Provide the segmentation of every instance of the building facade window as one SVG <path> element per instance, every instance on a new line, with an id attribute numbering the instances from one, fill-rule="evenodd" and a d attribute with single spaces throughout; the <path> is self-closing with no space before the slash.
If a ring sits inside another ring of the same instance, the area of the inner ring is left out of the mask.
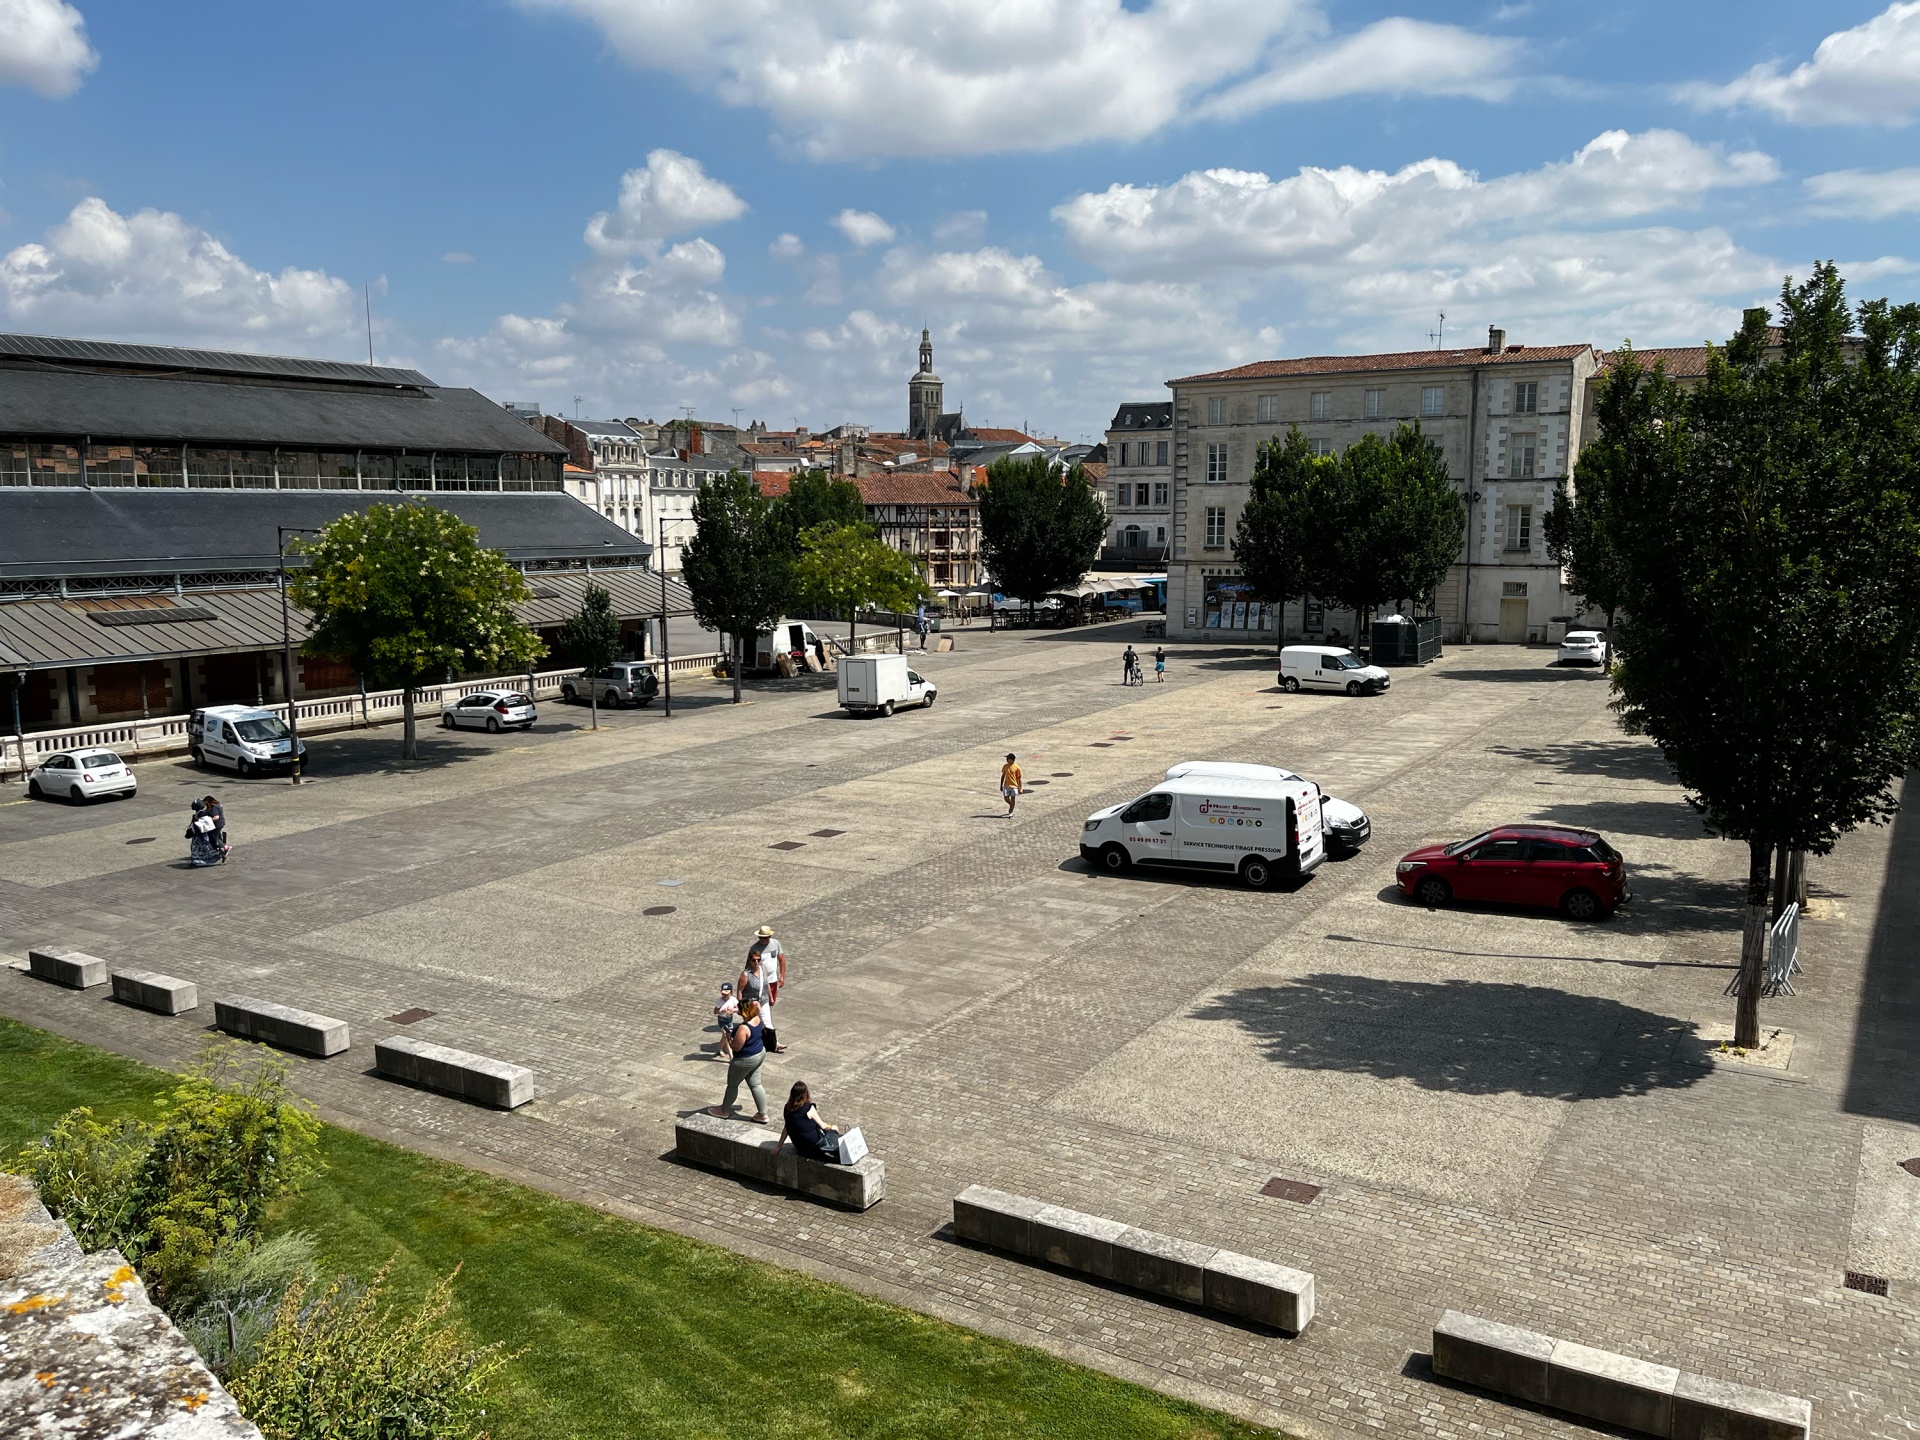
<path id="1" fill-rule="evenodd" d="M 1422 388 L 1421 411 L 1422 417 L 1437 417 L 1444 414 L 1445 390 L 1443 386 L 1428 386 Z"/>
<path id="2" fill-rule="evenodd" d="M 1116 485 L 1116 496 L 1118 508 L 1131 508 L 1132 486 L 1124 482 Z"/>
<path id="3" fill-rule="evenodd" d="M 1321 421 L 1329 418 L 1331 409 L 1331 391 L 1317 391 L 1310 394 L 1310 418 L 1315 421 Z"/>
<path id="4" fill-rule="evenodd" d="M 1205 547 L 1211 549 L 1224 548 L 1226 541 L 1226 511 L 1224 507 L 1207 507 L 1205 511 Z"/>
<path id="5" fill-rule="evenodd" d="M 1225 397 L 1216 396 L 1209 398 L 1207 403 L 1208 413 L 1208 424 L 1214 426 L 1224 425 L 1228 423 L 1228 403 Z"/>
<path id="6" fill-rule="evenodd" d="M 1256 599 L 1250 582 L 1242 578 L 1209 576 L 1205 579 L 1203 627 L 1209 629 L 1242 630 L 1266 629 L 1270 621 L 1271 609 Z"/>
<path id="7" fill-rule="evenodd" d="M 1531 547 L 1531 506 L 1508 506 L 1506 513 L 1506 551 L 1529 551 Z"/>
<path id="8" fill-rule="evenodd" d="M 1119 464 L 1121 468 L 1126 468 L 1129 463 L 1130 446 L 1128 442 L 1121 442 L 1119 446 Z"/>
<path id="9" fill-rule="evenodd" d="M 1521 382 L 1514 385 L 1514 413 L 1525 414 L 1537 413 L 1539 382 Z"/>
<path id="10" fill-rule="evenodd" d="M 1364 414 L 1367 419 L 1380 419 L 1384 413 L 1384 389 L 1370 388 L 1364 392 Z"/>
<path id="11" fill-rule="evenodd" d="M 1223 444 L 1209 444 L 1207 448 L 1206 467 L 1206 483 L 1212 484 L 1225 483 L 1227 476 L 1227 447 Z"/>
<path id="12" fill-rule="evenodd" d="M 1531 435 L 1517 435 L 1512 437 L 1509 473 L 1512 478 L 1533 478 L 1536 474 L 1537 451 L 1535 437 Z"/>
<path id="13" fill-rule="evenodd" d="M 1167 482 L 1155 482 L 1152 489 L 1153 499 L 1152 504 L 1157 507 L 1166 507 L 1169 503 L 1169 486 Z"/>
<path id="14" fill-rule="evenodd" d="M 1311 454 L 1317 457 L 1331 457 L 1334 453 L 1334 448 L 1331 441 L 1321 438 L 1315 438 L 1308 442 Z"/>
<path id="15" fill-rule="evenodd" d="M 1156 458 L 1155 463 L 1159 466 L 1166 466 L 1169 462 L 1169 442 L 1163 440 L 1156 443 Z"/>
<path id="16" fill-rule="evenodd" d="M 1166 529 L 1163 525 L 1156 528 L 1156 545 L 1160 546 L 1164 546 L 1166 542 Z"/>
<path id="17" fill-rule="evenodd" d="M 1278 418 L 1279 398 L 1277 394 L 1268 393 L 1257 395 L 1257 417 L 1259 422 L 1266 423 L 1276 422 Z"/>
<path id="18" fill-rule="evenodd" d="M 1141 482 L 1134 487 L 1136 506 L 1145 507 L 1150 504 L 1150 485 Z"/>

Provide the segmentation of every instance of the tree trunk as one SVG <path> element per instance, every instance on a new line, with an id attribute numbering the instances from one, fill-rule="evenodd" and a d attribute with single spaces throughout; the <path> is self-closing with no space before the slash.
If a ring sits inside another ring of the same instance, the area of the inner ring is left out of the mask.
<path id="1" fill-rule="evenodd" d="M 582 682 L 586 687 L 589 698 L 590 714 L 590 728 L 597 731 L 597 696 L 596 687 L 592 684 L 589 676 L 583 675 Z"/>
<path id="2" fill-rule="evenodd" d="M 1808 900 L 1808 891 L 1806 873 L 1807 852 L 1802 850 L 1792 852 L 1790 871 L 1789 898 L 1805 910 Z"/>
<path id="3" fill-rule="evenodd" d="M 1778 922 L 1790 898 L 1789 891 L 1791 852 L 1785 844 L 1776 847 L 1773 860 L 1773 878 L 1770 902 L 1770 912 L 1772 921 Z"/>
<path id="4" fill-rule="evenodd" d="M 857 609 L 850 605 L 849 610 L 849 630 L 848 652 L 849 657 L 854 653 L 857 647 Z"/>
<path id="5" fill-rule="evenodd" d="M 411 761 L 418 759 L 416 717 L 415 710 L 415 694 L 412 682 L 408 681 L 402 687 L 403 723 L 403 760 Z"/>
<path id="6" fill-rule="evenodd" d="M 732 668 L 733 692 L 733 703 L 740 704 L 742 697 L 742 677 L 747 649 L 747 637 L 736 633 L 734 637 L 734 652 Z"/>
<path id="7" fill-rule="evenodd" d="M 1758 839 L 1749 841 L 1749 872 L 1747 884 L 1747 905 L 1743 931 L 1734 1045 L 1746 1049 L 1757 1048 L 1759 1043 L 1758 1007 L 1762 985 L 1768 930 L 1768 896 L 1771 847 Z"/>

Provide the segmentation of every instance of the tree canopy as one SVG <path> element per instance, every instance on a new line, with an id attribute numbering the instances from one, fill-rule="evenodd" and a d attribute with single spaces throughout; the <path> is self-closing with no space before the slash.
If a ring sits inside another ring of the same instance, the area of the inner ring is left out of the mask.
<path id="1" fill-rule="evenodd" d="M 876 538 L 865 523 L 838 525 L 827 523 L 810 528 L 802 537 L 802 553 L 795 566 L 796 585 L 801 593 L 818 599 L 820 608 L 845 613 L 848 620 L 850 645 L 855 634 L 855 615 L 860 608 L 909 609 L 928 596 L 916 561 Z"/>
<path id="2" fill-rule="evenodd" d="M 1316 457 L 1296 426 L 1287 435 L 1262 444 L 1251 480 L 1249 500 L 1240 515 L 1232 545 L 1234 557 L 1258 598 L 1282 611 L 1287 602 L 1312 593 L 1322 552 L 1323 487 L 1337 463 L 1330 457 Z"/>
<path id="3" fill-rule="evenodd" d="M 614 613 L 610 593 L 600 585 L 589 583 L 583 593 L 579 609 L 561 627 L 558 638 L 560 652 L 570 664 L 580 665 L 589 676 L 604 673 L 622 651 L 620 624 Z M 584 687 L 588 696 L 593 728 L 597 728 L 597 687 L 588 683 Z"/>
<path id="4" fill-rule="evenodd" d="M 518 618 L 513 606 L 532 597 L 529 585 L 501 553 L 479 546 L 478 531 L 450 512 L 425 502 L 375 503 L 362 513 L 347 513 L 327 525 L 316 539 L 292 541 L 289 552 L 306 556 L 307 564 L 289 574 L 289 596 L 312 616 L 304 653 L 349 661 L 369 685 L 403 688 L 403 756 L 418 758 L 413 689 L 424 683 L 478 670 L 526 667 L 545 651 L 537 635 Z"/>
<path id="5" fill-rule="evenodd" d="M 1021 459 L 1003 459 L 990 465 L 980 504 L 982 559 L 1002 591 L 1033 604 L 1048 594 L 1078 584 L 1097 558 L 1107 523 L 1106 512 L 1080 465 L 1061 473 L 1044 455 Z"/>
<path id="6" fill-rule="evenodd" d="M 864 501 L 856 484 L 819 471 L 802 471 L 792 477 L 786 494 L 775 502 L 779 521 L 790 538 L 795 554 L 800 554 L 803 536 L 818 526 L 860 526 L 868 529 Z"/>
<path id="7" fill-rule="evenodd" d="M 682 553 L 682 575 L 692 595 L 695 615 L 702 626 L 734 638 L 733 675 L 735 704 L 741 699 L 741 671 L 751 658 L 756 639 L 785 614 L 792 600 L 794 554 L 773 502 L 764 497 L 750 477 L 734 471 L 701 487 L 693 502 L 696 533 Z"/>

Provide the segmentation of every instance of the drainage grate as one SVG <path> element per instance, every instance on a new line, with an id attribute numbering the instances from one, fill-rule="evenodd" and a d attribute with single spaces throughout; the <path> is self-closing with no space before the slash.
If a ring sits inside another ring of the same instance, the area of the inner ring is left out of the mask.
<path id="1" fill-rule="evenodd" d="M 411 1008 L 385 1018 L 388 1022 L 401 1025 L 409 1025 L 431 1017 L 435 1012 L 420 1008 Z"/>
<path id="2" fill-rule="evenodd" d="M 768 848 L 785 851 L 797 850 L 804 847 L 804 842 L 786 841 L 772 843 Z"/>
<path id="3" fill-rule="evenodd" d="M 1321 1193 L 1322 1187 L 1308 1183 L 1273 1176 L 1261 1189 L 1261 1194 L 1301 1204 L 1309 1204 Z"/>
<path id="4" fill-rule="evenodd" d="M 843 830 L 828 828 L 809 832 L 813 838 L 834 838 L 847 833 Z"/>
<path id="5" fill-rule="evenodd" d="M 1852 1271 L 1845 1272 L 1844 1287 L 1853 1290 L 1884 1297 L 1889 1296 L 1889 1282 L 1886 1278 Z"/>
<path id="6" fill-rule="evenodd" d="M 647 916 L 665 916 L 676 912 L 677 907 L 669 905 L 658 905 L 645 908 L 642 913 Z"/>
<path id="7" fill-rule="evenodd" d="M 1900 1163 L 1900 1167 L 1915 1177 L 1920 1179 L 1920 1156 Z"/>

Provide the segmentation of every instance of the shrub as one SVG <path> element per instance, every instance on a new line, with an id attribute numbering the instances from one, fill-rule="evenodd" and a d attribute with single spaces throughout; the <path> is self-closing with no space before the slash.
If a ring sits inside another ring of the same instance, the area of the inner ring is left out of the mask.
<path id="1" fill-rule="evenodd" d="M 97 1121 L 90 1106 L 70 1110 L 56 1124 L 51 1133 L 19 1156 L 12 1168 L 34 1180 L 49 1211 L 66 1221 L 82 1248 L 90 1251 L 112 1246 L 127 1252 L 139 1233 L 135 1185 L 151 1139 L 148 1126 L 139 1121 L 110 1126 Z"/>
<path id="2" fill-rule="evenodd" d="M 290 1232 L 257 1241 L 230 1239 L 217 1247 L 207 1268 L 195 1276 L 189 1291 L 178 1298 L 176 1309 L 181 1330 L 212 1369 L 221 1376 L 252 1359 L 272 1325 L 281 1299 L 296 1281 L 311 1284 L 316 1277 L 314 1238 L 303 1232 Z"/>
<path id="3" fill-rule="evenodd" d="M 294 1278 L 250 1361 L 236 1367 L 227 1387 L 242 1411 L 271 1440 L 466 1440 L 483 1435 L 484 1402 L 494 1376 L 511 1359 L 496 1345 L 470 1347 L 459 1329 L 447 1320 L 456 1270 L 436 1283 L 415 1309 L 407 1310 L 384 1297 L 391 1260 L 364 1289 L 338 1277 L 315 1297 L 306 1278 Z"/>

